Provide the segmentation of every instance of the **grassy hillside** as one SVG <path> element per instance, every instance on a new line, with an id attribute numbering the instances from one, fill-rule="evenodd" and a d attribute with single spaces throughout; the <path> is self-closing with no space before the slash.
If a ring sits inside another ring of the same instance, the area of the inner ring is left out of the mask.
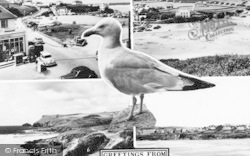
<path id="1" fill-rule="evenodd" d="M 38 11 L 35 7 L 29 6 L 15 5 L 11 5 L 9 9 L 8 10 L 14 14 L 19 17 L 21 17 L 32 14 Z"/>
<path id="2" fill-rule="evenodd" d="M 249 76 L 250 74 L 250 55 L 215 55 L 217 56 L 212 56 L 195 58 L 184 60 L 173 59 L 165 60 L 160 60 L 164 63 L 172 67 L 182 71 L 186 73 L 198 76 Z"/>

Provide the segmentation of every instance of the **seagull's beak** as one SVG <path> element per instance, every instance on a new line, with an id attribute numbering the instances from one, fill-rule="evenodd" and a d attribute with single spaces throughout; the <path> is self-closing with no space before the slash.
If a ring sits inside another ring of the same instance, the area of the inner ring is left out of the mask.
<path id="1" fill-rule="evenodd" d="M 88 29 L 83 33 L 83 37 L 88 37 L 94 34 L 97 34 L 96 28 L 94 27 L 89 29 Z"/>

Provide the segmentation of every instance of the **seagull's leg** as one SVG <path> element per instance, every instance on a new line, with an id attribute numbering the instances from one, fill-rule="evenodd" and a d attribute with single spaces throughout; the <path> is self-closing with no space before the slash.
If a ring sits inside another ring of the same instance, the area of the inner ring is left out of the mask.
<path id="1" fill-rule="evenodd" d="M 141 114 L 143 110 L 142 111 L 143 107 L 143 104 L 144 94 L 141 94 L 140 97 L 140 105 L 139 114 Z"/>
<path id="2" fill-rule="evenodd" d="M 127 120 L 131 120 L 133 116 L 134 108 L 136 104 L 137 101 L 135 96 L 133 96 L 133 103 L 130 114 Z"/>

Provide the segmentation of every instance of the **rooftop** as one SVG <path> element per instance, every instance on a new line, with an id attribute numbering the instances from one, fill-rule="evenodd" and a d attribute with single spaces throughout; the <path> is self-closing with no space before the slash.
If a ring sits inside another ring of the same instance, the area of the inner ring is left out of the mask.
<path id="1" fill-rule="evenodd" d="M 5 0 L 0 0 L 0 4 L 3 3 L 9 3 Z"/>
<path id="2" fill-rule="evenodd" d="M 12 13 L 0 5 L 0 19 L 15 19 L 18 17 Z"/>

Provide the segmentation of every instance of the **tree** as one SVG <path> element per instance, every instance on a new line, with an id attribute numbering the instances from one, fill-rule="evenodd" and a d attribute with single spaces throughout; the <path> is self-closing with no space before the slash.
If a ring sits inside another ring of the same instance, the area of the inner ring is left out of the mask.
<path id="1" fill-rule="evenodd" d="M 216 131 L 220 131 L 224 128 L 222 127 L 224 126 L 220 125 L 216 127 Z"/>
<path id="2" fill-rule="evenodd" d="M 21 126 L 25 127 L 31 127 L 32 125 L 28 123 L 26 123 Z"/>
<path id="3" fill-rule="evenodd" d="M 42 127 L 42 124 L 37 122 L 33 124 L 33 127 Z"/>

